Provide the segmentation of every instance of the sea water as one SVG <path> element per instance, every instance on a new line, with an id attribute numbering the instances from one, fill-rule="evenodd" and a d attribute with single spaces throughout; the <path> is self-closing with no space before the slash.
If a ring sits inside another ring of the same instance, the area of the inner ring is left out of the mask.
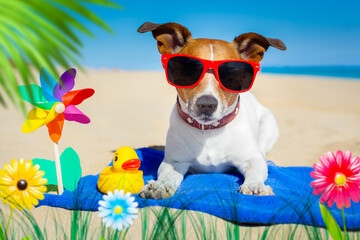
<path id="1" fill-rule="evenodd" d="M 289 74 L 311 75 L 322 76 L 338 77 L 345 78 L 351 78 L 355 79 L 360 80 L 360 66 L 305 66 L 301 67 L 263 67 L 261 68 L 261 72 L 266 73 Z"/>

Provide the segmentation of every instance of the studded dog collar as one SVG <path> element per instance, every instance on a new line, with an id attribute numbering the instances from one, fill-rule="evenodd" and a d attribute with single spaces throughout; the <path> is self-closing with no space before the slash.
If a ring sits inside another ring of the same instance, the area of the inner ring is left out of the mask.
<path id="1" fill-rule="evenodd" d="M 235 118 L 239 111 L 240 103 L 240 95 L 237 100 L 237 104 L 234 110 L 229 114 L 225 116 L 216 122 L 208 125 L 205 125 L 201 124 L 189 115 L 184 112 L 181 108 L 179 101 L 179 99 L 177 99 L 177 109 L 179 114 L 184 121 L 193 127 L 197 128 L 203 131 L 206 130 L 214 129 L 222 127 L 226 125 L 232 121 Z"/>

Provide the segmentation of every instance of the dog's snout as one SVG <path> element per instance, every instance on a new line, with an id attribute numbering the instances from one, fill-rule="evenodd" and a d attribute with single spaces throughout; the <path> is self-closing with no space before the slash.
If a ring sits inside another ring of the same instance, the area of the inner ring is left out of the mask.
<path id="1" fill-rule="evenodd" d="M 210 95 L 206 95 L 199 97 L 196 102 L 196 106 L 199 112 L 208 116 L 215 112 L 217 108 L 218 104 L 218 102 L 216 98 Z"/>

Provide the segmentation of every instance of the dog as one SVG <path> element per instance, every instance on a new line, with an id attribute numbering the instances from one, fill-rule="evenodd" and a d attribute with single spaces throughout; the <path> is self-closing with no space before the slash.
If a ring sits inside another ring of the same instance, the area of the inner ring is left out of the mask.
<path id="1" fill-rule="evenodd" d="M 223 172 L 234 166 L 244 177 L 244 182 L 239 188 L 239 193 L 251 195 L 274 195 L 271 187 L 264 184 L 268 175 L 267 165 L 265 156 L 272 148 L 279 136 L 278 126 L 274 117 L 270 110 L 260 104 L 249 91 L 250 85 L 244 91 L 241 87 L 233 85 L 232 80 L 238 78 L 237 70 L 243 74 L 242 79 L 251 79 L 251 71 L 257 71 L 264 54 L 270 46 L 282 50 L 286 50 L 284 43 L 278 39 L 266 38 L 256 33 L 246 33 L 238 36 L 231 42 L 204 38 L 193 39 L 189 30 L 180 24 L 174 23 L 157 24 L 146 22 L 137 31 L 141 33 L 151 32 L 156 40 L 158 49 L 162 56 L 163 65 L 166 71 L 169 83 L 176 87 L 178 97 L 170 117 L 170 126 L 166 137 L 165 156 L 158 170 L 158 181 L 150 181 L 141 189 L 140 196 L 144 198 L 160 199 L 172 197 L 188 171 L 201 172 Z M 220 64 L 230 60 L 234 60 L 234 63 Z M 236 66 L 234 70 L 232 64 Z"/>

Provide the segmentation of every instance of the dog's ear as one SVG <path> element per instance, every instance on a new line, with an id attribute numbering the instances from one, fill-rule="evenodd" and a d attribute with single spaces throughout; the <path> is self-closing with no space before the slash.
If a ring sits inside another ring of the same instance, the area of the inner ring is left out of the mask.
<path id="1" fill-rule="evenodd" d="M 182 25 L 175 23 L 156 24 L 149 22 L 145 22 L 138 30 L 139 33 L 143 33 L 147 32 L 152 31 L 153 36 L 157 41 L 158 50 L 162 54 L 170 54 L 179 53 L 187 43 L 192 37 L 190 31 Z"/>
<path id="2" fill-rule="evenodd" d="M 245 33 L 235 38 L 233 42 L 232 43 L 236 48 L 238 51 L 241 58 L 247 60 L 256 62 L 260 62 L 262 60 L 264 53 L 268 48 L 270 46 L 274 47 L 281 50 L 286 50 L 286 46 L 285 45 L 282 41 L 278 39 L 266 38 L 259 34 L 255 33 Z"/>

